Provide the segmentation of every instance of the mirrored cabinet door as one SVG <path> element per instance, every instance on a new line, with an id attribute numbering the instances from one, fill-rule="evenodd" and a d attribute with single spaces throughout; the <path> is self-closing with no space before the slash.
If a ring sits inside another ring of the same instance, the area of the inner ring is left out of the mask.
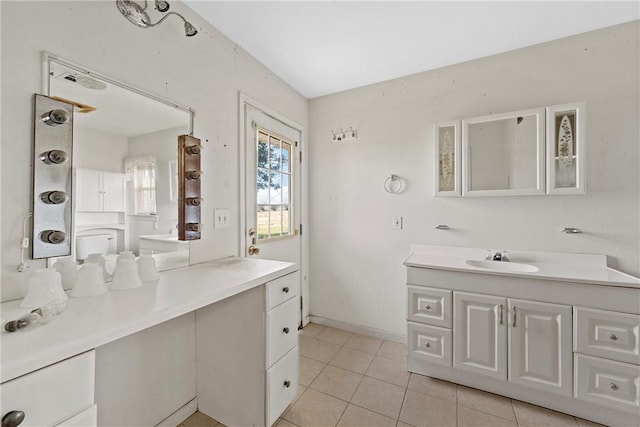
<path id="1" fill-rule="evenodd" d="M 584 194 L 586 190 L 585 168 L 586 112 L 586 103 L 574 103 L 547 107 L 546 111 L 547 129 L 546 141 L 547 153 L 547 193 L 559 195 L 564 194 Z"/>

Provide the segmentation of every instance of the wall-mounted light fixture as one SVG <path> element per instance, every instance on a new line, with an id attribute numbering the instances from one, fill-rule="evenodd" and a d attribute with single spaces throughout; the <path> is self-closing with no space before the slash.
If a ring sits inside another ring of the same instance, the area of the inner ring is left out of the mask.
<path id="1" fill-rule="evenodd" d="M 331 129 L 333 143 L 334 142 L 340 142 L 345 140 L 356 139 L 357 139 L 357 133 L 351 126 L 348 131 L 346 131 L 342 129 L 341 128 L 339 132 L 335 132 Z"/>
<path id="2" fill-rule="evenodd" d="M 154 27 L 158 25 L 171 15 L 175 15 L 179 17 L 184 21 L 185 35 L 189 37 L 195 36 L 198 32 L 196 28 L 190 23 L 180 14 L 172 11 L 167 13 L 159 20 L 155 23 L 152 23 L 150 18 L 146 11 L 147 7 L 147 0 L 144 0 L 144 6 L 141 6 L 138 2 L 131 0 L 117 0 L 116 2 L 118 9 L 130 22 L 139 27 L 144 28 Z M 169 3 L 162 0 L 155 0 L 155 9 L 163 13 L 170 9 Z"/>

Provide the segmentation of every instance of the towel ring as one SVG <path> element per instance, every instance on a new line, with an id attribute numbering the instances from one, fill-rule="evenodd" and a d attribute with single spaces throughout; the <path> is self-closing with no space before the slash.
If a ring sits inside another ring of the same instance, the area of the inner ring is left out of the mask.
<path id="1" fill-rule="evenodd" d="M 386 178 L 384 182 L 384 188 L 387 193 L 392 194 L 397 194 L 401 192 L 403 188 L 403 184 L 402 179 L 398 176 L 394 174 Z"/>

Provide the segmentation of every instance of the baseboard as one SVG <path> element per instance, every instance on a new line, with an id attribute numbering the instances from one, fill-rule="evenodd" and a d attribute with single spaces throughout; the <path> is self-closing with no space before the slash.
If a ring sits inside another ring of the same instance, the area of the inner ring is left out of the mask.
<path id="1" fill-rule="evenodd" d="M 197 397 L 196 397 L 180 408 L 168 417 L 159 423 L 156 427 L 175 427 L 180 425 L 184 421 L 197 411 Z"/>
<path id="2" fill-rule="evenodd" d="M 346 322 L 329 319 L 317 316 L 310 315 L 309 319 L 311 323 L 315 323 L 320 325 L 333 327 L 349 331 L 350 332 L 356 333 L 382 339 L 406 344 L 406 336 L 402 334 L 398 334 L 364 326 L 354 324 Z"/>

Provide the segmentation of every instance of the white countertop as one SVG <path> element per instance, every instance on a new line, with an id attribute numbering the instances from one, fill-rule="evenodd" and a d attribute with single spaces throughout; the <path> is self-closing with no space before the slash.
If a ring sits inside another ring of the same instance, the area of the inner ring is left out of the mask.
<path id="1" fill-rule="evenodd" d="M 538 272 L 523 272 L 501 271 L 470 266 L 465 261 L 470 260 L 484 260 L 486 248 L 473 248 L 412 244 L 412 252 L 404 262 L 405 266 L 498 275 L 560 281 L 636 288 L 640 288 L 640 279 L 606 266 L 606 255 L 553 253 L 508 250 L 510 262 L 528 264 L 539 267 Z"/>
<path id="2" fill-rule="evenodd" d="M 46 324 L 31 326 L 13 333 L 2 332 L 0 336 L 1 360 L 0 383 L 72 356 L 100 346 L 245 291 L 297 270 L 298 266 L 293 263 L 265 260 L 228 258 L 221 260 L 160 272 L 160 283 L 129 290 L 112 291 L 99 296 L 83 298 L 70 298 L 65 311 Z M 1 304 L 2 317 L 6 320 L 13 320 L 31 311 L 19 307 L 20 300 Z"/>

